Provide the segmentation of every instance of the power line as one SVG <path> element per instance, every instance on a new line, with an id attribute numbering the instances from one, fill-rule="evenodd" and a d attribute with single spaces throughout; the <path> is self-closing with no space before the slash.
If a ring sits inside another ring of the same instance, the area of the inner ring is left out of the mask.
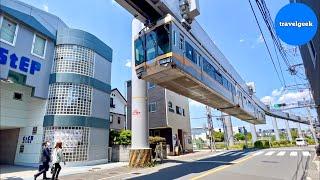
<path id="1" fill-rule="evenodd" d="M 260 32 L 262 37 L 263 37 L 264 43 L 266 47 L 271 60 L 277 75 L 279 80 L 283 87 L 284 85 L 285 87 L 285 82 L 282 82 L 278 71 L 275 64 L 268 45 L 266 42 L 266 40 L 263 33 L 260 25 L 255 12 L 252 5 L 250 0 L 248 0 L 252 11 L 254 16 Z"/>

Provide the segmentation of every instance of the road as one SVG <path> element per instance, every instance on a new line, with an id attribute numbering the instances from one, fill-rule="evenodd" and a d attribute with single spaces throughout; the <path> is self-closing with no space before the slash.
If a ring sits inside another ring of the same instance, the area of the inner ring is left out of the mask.
<path id="1" fill-rule="evenodd" d="M 314 155 L 312 147 L 294 147 L 290 148 L 285 148 L 269 149 L 254 151 L 229 151 L 221 153 L 218 155 L 202 157 L 201 159 L 170 160 L 165 163 L 152 168 L 138 169 L 132 169 L 125 167 L 114 170 L 99 171 L 62 177 L 61 179 L 71 180 L 72 179 L 89 179 L 101 180 L 110 179 L 148 179 L 155 180 L 159 179 L 163 180 L 170 179 L 190 179 L 194 180 L 201 179 L 222 179 L 226 180 L 230 179 L 243 180 L 270 180 L 289 179 L 287 180 L 305 179 L 305 169 L 307 169 L 309 161 L 311 160 Z"/>

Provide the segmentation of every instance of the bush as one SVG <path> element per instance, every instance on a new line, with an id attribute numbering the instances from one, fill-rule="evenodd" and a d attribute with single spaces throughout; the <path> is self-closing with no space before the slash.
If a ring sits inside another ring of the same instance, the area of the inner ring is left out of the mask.
<path id="1" fill-rule="evenodd" d="M 268 140 L 259 140 L 255 142 L 254 145 L 255 148 L 270 148 L 270 144 Z"/>
<path id="2" fill-rule="evenodd" d="M 312 139 L 308 139 L 310 138 L 306 139 L 309 146 L 310 145 L 315 145 L 315 141 Z"/>
<path id="3" fill-rule="evenodd" d="M 119 132 L 120 131 L 111 130 L 109 136 L 109 142 L 111 146 L 114 145 L 130 145 L 131 143 L 131 131 L 129 130 L 122 130 Z"/>
<path id="4" fill-rule="evenodd" d="M 162 137 L 156 136 L 155 137 L 151 136 L 149 138 L 149 144 L 156 144 L 160 142 L 166 142 L 166 139 Z"/>
<path id="5" fill-rule="evenodd" d="M 280 146 L 280 142 L 278 141 L 273 141 L 272 143 L 272 147 L 279 147 Z"/>

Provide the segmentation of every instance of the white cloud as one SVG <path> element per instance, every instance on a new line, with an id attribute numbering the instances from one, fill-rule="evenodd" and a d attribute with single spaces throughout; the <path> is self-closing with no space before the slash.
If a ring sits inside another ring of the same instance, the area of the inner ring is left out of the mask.
<path id="1" fill-rule="evenodd" d="M 264 96 L 264 97 L 260 99 L 264 104 L 269 105 L 273 104 L 274 102 L 274 98 L 270 96 Z"/>
<path id="2" fill-rule="evenodd" d="M 204 107 L 205 105 L 196 101 L 195 101 L 191 99 L 189 99 L 189 105 L 195 107 Z"/>
<path id="3" fill-rule="evenodd" d="M 240 39 L 239 42 L 241 43 L 245 41 L 244 39 Z"/>
<path id="4" fill-rule="evenodd" d="M 262 34 L 260 34 L 260 35 L 257 39 L 258 44 L 259 43 L 263 43 L 264 41 Z"/>
<path id="5" fill-rule="evenodd" d="M 126 62 L 125 66 L 129 68 L 131 68 L 131 60 L 129 58 Z"/>
<path id="6" fill-rule="evenodd" d="M 279 89 L 274 89 L 271 94 L 271 96 L 264 96 L 264 97 L 260 99 L 263 103 L 267 105 L 271 105 L 277 103 L 285 103 L 289 104 L 294 103 L 294 104 L 298 102 L 299 101 L 310 100 L 310 93 L 308 89 L 296 92 L 289 92 L 285 90 L 283 89 L 285 88 L 281 88 Z"/>
<path id="7" fill-rule="evenodd" d="M 43 10 L 47 12 L 49 11 L 48 5 L 46 4 L 43 5 Z"/>
<path id="8" fill-rule="evenodd" d="M 310 93 L 308 89 L 306 90 L 305 90 L 297 92 L 292 92 L 286 93 L 280 96 L 278 100 L 278 102 L 283 103 L 295 103 L 299 101 L 310 100 Z"/>

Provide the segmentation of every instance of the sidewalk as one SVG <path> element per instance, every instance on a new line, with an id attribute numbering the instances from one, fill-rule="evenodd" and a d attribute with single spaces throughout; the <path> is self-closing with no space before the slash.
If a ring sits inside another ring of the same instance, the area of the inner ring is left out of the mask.
<path id="1" fill-rule="evenodd" d="M 309 180 L 319 180 L 320 178 L 320 157 L 318 157 L 315 155 L 313 159 L 312 158 L 310 164 L 309 162 L 309 167 L 307 171 L 307 175 L 306 179 Z"/>
<path id="2" fill-rule="evenodd" d="M 37 171 L 37 169 L 32 167 L 19 166 L 5 165 L 0 165 L 0 179 L 3 180 L 33 180 L 33 176 Z M 103 170 L 117 168 L 125 166 L 127 166 L 128 162 L 112 162 L 112 163 L 97 165 L 88 166 L 68 167 L 64 167 L 62 162 L 62 169 L 60 173 L 60 176 L 64 176 L 74 174 L 90 172 L 98 170 Z M 47 177 L 51 177 L 50 170 L 47 173 Z M 39 178 L 37 179 L 39 179 L 43 178 L 39 176 Z"/>

